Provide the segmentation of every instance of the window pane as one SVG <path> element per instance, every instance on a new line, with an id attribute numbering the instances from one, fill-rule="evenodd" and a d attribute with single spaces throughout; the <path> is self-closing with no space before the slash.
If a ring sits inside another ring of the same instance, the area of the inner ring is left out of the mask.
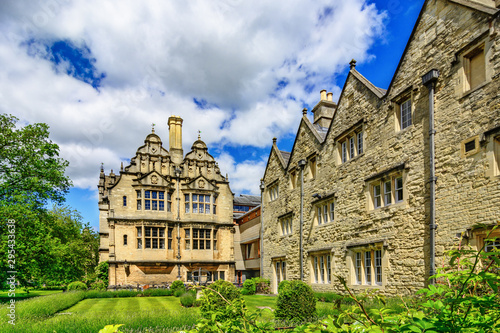
<path id="1" fill-rule="evenodd" d="M 190 205 L 191 204 L 187 203 L 185 205 L 185 213 L 189 213 L 190 211 Z"/>
<path id="2" fill-rule="evenodd" d="M 405 129 L 406 128 L 412 124 L 411 113 L 411 99 L 408 99 L 402 103 L 400 107 L 401 115 L 401 129 Z"/>
<path id="3" fill-rule="evenodd" d="M 375 258 L 375 280 L 376 284 L 381 285 L 382 283 L 382 252 L 381 250 L 377 250 L 374 252 Z"/>
<path id="4" fill-rule="evenodd" d="M 185 243 L 185 248 L 186 250 L 190 250 L 190 240 L 186 240 Z"/>
<path id="5" fill-rule="evenodd" d="M 323 207 L 323 211 L 324 223 L 327 223 L 328 221 L 328 205 L 324 205 Z"/>
<path id="6" fill-rule="evenodd" d="M 150 237 L 151 235 L 151 227 L 145 227 L 145 235 L 146 237 Z"/>
<path id="7" fill-rule="evenodd" d="M 150 200 L 145 200 L 145 210 L 150 210 L 151 208 L 151 204 Z"/>
<path id="8" fill-rule="evenodd" d="M 145 198 L 150 198 L 150 195 L 151 191 L 145 191 Z"/>
<path id="9" fill-rule="evenodd" d="M 210 214 L 210 205 L 209 204 L 205 204 L 205 212 L 206 214 Z"/>
<path id="10" fill-rule="evenodd" d="M 318 220 L 318 225 L 322 224 L 322 220 L 321 215 L 322 214 L 321 207 L 319 207 L 317 208 Z"/>
<path id="11" fill-rule="evenodd" d="M 151 240 L 150 238 L 146 238 L 145 241 L 145 248 L 151 248 Z"/>
<path id="12" fill-rule="evenodd" d="M 158 237 L 158 228 L 152 228 L 152 236 L 154 237 Z"/>
<path id="13" fill-rule="evenodd" d="M 152 199 L 157 199 L 157 191 L 151 191 L 152 195 Z"/>
<path id="14" fill-rule="evenodd" d="M 335 206 L 333 201 L 331 204 L 330 202 L 330 221 L 334 221 L 334 210 Z"/>
<path id="15" fill-rule="evenodd" d="M 160 244 L 160 248 L 159 246 L 160 249 L 165 249 L 165 238 L 164 240 L 163 238 L 159 240 Z M 169 240 L 169 249 L 171 249 L 171 244 Z"/>
<path id="16" fill-rule="evenodd" d="M 158 192 L 158 198 L 162 200 L 164 199 L 164 192 L 162 191 L 160 192 Z"/>
<path id="17" fill-rule="evenodd" d="M 141 210 L 142 208 L 142 201 L 141 200 L 137 200 L 137 210 Z"/>
<path id="18" fill-rule="evenodd" d="M 197 203 L 193 203 L 193 213 L 198 213 L 198 204 Z"/>
<path id="19" fill-rule="evenodd" d="M 159 201 L 158 205 L 159 203 L 159 209 L 160 211 L 164 211 L 164 201 Z"/>
<path id="20" fill-rule="evenodd" d="M 371 285 L 371 253 L 372 252 L 368 251 L 366 252 L 365 253 L 365 283 L 369 285 Z"/>
<path id="21" fill-rule="evenodd" d="M 358 155 L 362 154 L 363 152 L 363 132 L 361 132 L 357 134 L 357 141 L 358 151 Z"/>
<path id="22" fill-rule="evenodd" d="M 199 202 L 204 202 L 204 195 L 199 195 Z"/>
<path id="23" fill-rule="evenodd" d="M 202 250 L 204 250 L 204 246 L 205 244 L 203 240 L 200 240 L 198 244 L 199 245 L 199 249 Z"/>
<path id="24" fill-rule="evenodd" d="M 199 213 L 202 214 L 204 213 L 204 204 L 199 204 Z M 195 205 L 194 203 L 193 205 Z"/>
<path id="25" fill-rule="evenodd" d="M 206 229 L 205 232 L 205 237 L 208 239 L 210 239 L 210 235 L 211 231 L 210 229 Z"/>
<path id="26" fill-rule="evenodd" d="M 190 229 L 185 229 L 185 238 L 188 239 L 190 238 Z"/>
<path id="27" fill-rule="evenodd" d="M 142 227 L 138 227 L 136 228 L 137 230 L 137 237 L 142 237 Z"/>
<path id="28" fill-rule="evenodd" d="M 185 202 L 189 202 L 190 201 L 189 194 L 185 194 Z"/>
<path id="29" fill-rule="evenodd" d="M 153 242 L 153 246 L 151 247 L 157 249 L 158 247 L 158 239 L 154 238 L 152 240 Z"/>
<path id="30" fill-rule="evenodd" d="M 382 207 L 381 206 L 381 200 L 380 185 L 376 185 L 373 187 L 374 199 L 374 208 Z"/>
<path id="31" fill-rule="evenodd" d="M 384 183 L 384 205 L 390 205 L 392 202 L 392 192 L 391 188 L 392 186 L 392 182 L 390 181 L 388 181 Z"/>
<path id="32" fill-rule="evenodd" d="M 140 190 L 136 190 L 136 192 L 137 198 L 141 198 L 141 191 Z"/>
<path id="33" fill-rule="evenodd" d="M 314 282 L 317 283 L 318 283 L 318 277 L 319 273 L 318 264 L 318 257 L 315 256 L 314 259 Z"/>
<path id="34" fill-rule="evenodd" d="M 347 143 L 345 140 L 341 145 L 341 159 L 342 163 L 345 163 L 347 160 Z"/>
<path id="35" fill-rule="evenodd" d="M 205 249 L 209 250 L 210 249 L 210 245 L 211 241 L 210 240 L 206 240 L 205 243 Z"/>
<path id="36" fill-rule="evenodd" d="M 198 241 L 197 240 L 193 240 L 193 250 L 197 250 L 198 248 Z"/>
<path id="37" fill-rule="evenodd" d="M 198 200 L 198 195 L 194 194 L 193 193 L 192 198 L 193 202 L 197 202 Z"/>
<path id="38" fill-rule="evenodd" d="M 396 202 L 400 202 L 403 201 L 403 178 L 401 177 L 395 179 L 395 190 Z"/>
<path id="39" fill-rule="evenodd" d="M 354 137 L 350 137 L 352 138 L 349 138 L 349 154 L 350 158 L 353 158 L 355 155 L 355 141 Z"/>
<path id="40" fill-rule="evenodd" d="M 152 200 L 152 210 L 158 210 L 158 202 L 156 200 Z"/>
<path id="41" fill-rule="evenodd" d="M 125 196 L 123 196 L 123 206 L 127 206 L 127 197 Z"/>
<path id="42" fill-rule="evenodd" d="M 142 249 L 142 240 L 143 239 L 139 238 L 137 240 L 137 247 L 138 249 Z"/>
<path id="43" fill-rule="evenodd" d="M 198 238 L 198 229 L 193 229 L 193 238 Z"/>
<path id="44" fill-rule="evenodd" d="M 355 272 L 356 284 L 360 284 L 362 283 L 361 278 L 361 272 L 362 262 L 361 253 L 359 252 L 356 253 L 355 266 Z"/>

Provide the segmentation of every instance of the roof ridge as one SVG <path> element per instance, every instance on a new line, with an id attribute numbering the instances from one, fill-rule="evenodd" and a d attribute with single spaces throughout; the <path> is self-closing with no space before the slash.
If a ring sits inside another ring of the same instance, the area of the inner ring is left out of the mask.
<path id="1" fill-rule="evenodd" d="M 381 98 L 385 95 L 386 91 L 387 90 L 377 87 L 365 77 L 354 68 L 352 70 L 351 68 L 351 73 L 366 86 L 380 98 Z"/>

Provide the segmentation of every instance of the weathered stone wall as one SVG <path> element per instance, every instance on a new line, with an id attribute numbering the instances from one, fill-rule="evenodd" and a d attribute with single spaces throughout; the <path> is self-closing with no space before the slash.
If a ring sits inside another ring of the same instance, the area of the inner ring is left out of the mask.
<path id="1" fill-rule="evenodd" d="M 299 279 L 299 265 L 300 183 L 294 190 L 289 187 L 289 172 L 297 169 L 298 161 L 317 152 L 317 176 L 304 182 L 303 238 L 304 262 L 304 280 L 310 282 L 315 290 L 342 290 L 341 285 L 333 279 L 331 283 L 313 283 L 312 255 L 330 254 L 333 274 L 343 276 L 354 289 L 377 288 L 388 294 L 413 292 L 425 286 L 429 272 L 429 100 L 428 89 L 422 83 L 422 76 L 434 68 L 440 71 L 435 96 L 436 195 L 437 228 L 436 235 L 437 264 L 441 265 L 445 251 L 458 242 L 457 234 L 465 231 L 477 222 L 492 224 L 500 219 L 500 178 L 491 172 L 494 155 L 491 150 L 493 137 L 499 133 L 500 115 L 498 75 L 500 68 L 497 33 L 490 33 L 498 30 L 498 18 L 493 23 L 493 29 L 489 29 L 490 15 L 443 0 L 427 1 L 419 23 L 403 57 L 387 93 L 375 88 L 353 68 L 346 82 L 325 141 L 321 142 L 314 136 L 306 118 L 301 122 L 289 164 L 283 167 L 278 159 L 279 149 L 274 145 L 264 179 L 266 187 L 279 178 L 280 190 L 279 199 L 270 202 L 268 196 L 263 211 L 264 233 L 264 276 L 275 281 L 273 258 L 284 257 L 287 263 L 287 279 Z M 355 285 L 354 280 L 353 251 L 358 248 L 382 249 L 383 276 L 381 285 Z M 463 56 L 478 43 L 484 43 L 486 63 L 486 83 L 471 91 L 463 91 Z M 371 182 L 390 178 L 394 174 L 402 176 L 404 181 L 403 202 L 373 210 L 371 202 Z M 355 127 L 362 128 L 364 135 L 364 153 L 343 163 L 340 159 L 339 139 Z M 399 131 L 397 114 L 402 96 L 411 96 L 412 125 Z M 316 205 L 335 199 L 335 221 L 317 226 Z M 476 154 L 464 158 L 461 152 L 463 141 L 474 136 L 480 137 L 480 146 Z M 279 237 L 279 217 L 288 213 L 293 214 L 293 234 Z M 313 198 L 318 193 L 323 199 Z"/>

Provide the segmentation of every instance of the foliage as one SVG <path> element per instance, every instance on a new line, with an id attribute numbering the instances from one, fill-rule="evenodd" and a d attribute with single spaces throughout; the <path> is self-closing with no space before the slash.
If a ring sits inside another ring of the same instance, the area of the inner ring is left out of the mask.
<path id="1" fill-rule="evenodd" d="M 150 288 L 145 290 L 144 289 L 143 295 L 146 296 L 172 296 L 173 294 L 172 290 L 168 289 L 162 289 Z"/>
<path id="2" fill-rule="evenodd" d="M 204 318 L 209 319 L 215 315 L 215 320 L 222 321 L 237 318 L 242 316 L 244 311 L 245 305 L 240 292 L 232 283 L 224 280 L 217 280 L 216 282 L 203 289 L 203 295 L 200 300 L 201 306 L 201 313 Z"/>
<path id="3" fill-rule="evenodd" d="M 95 268 L 95 273 L 97 281 L 98 280 L 102 280 L 108 287 L 109 279 L 109 265 L 108 261 L 102 261 L 104 262 L 100 262 Z"/>
<path id="4" fill-rule="evenodd" d="M 175 293 L 176 290 L 182 290 L 184 293 L 186 290 L 186 288 L 183 281 L 179 280 L 176 280 L 171 284 L 170 289 Z"/>
<path id="5" fill-rule="evenodd" d="M 87 287 L 85 283 L 79 281 L 75 281 L 75 282 L 70 283 L 67 288 L 68 291 L 73 291 L 77 290 L 86 291 L 87 289 Z"/>
<path id="6" fill-rule="evenodd" d="M 35 202 L 37 207 L 41 207 L 49 200 L 60 203 L 64 202 L 64 196 L 67 192 L 71 184 L 70 179 L 63 174 L 69 163 L 59 157 L 59 147 L 49 139 L 48 125 L 41 123 L 37 123 L 16 128 L 17 118 L 11 115 L 0 114 L 0 200 L 11 202 Z"/>
<path id="7" fill-rule="evenodd" d="M 252 278 L 250 279 L 246 279 L 243 284 L 243 289 L 242 287 L 241 294 L 244 295 L 254 295 L 256 292 L 256 281 Z"/>
<path id="8" fill-rule="evenodd" d="M 288 288 L 290 286 L 290 282 L 292 282 L 288 280 L 284 280 L 280 282 L 278 286 L 278 294 L 281 293 L 282 290 Z"/>
<path id="9" fill-rule="evenodd" d="M 119 327 L 123 326 L 123 324 L 119 324 L 117 325 L 107 325 L 102 329 L 98 332 L 101 333 L 123 333 L 123 332 L 119 330 Z"/>
<path id="10" fill-rule="evenodd" d="M 177 297 L 181 297 L 186 291 L 185 290 L 177 289 L 175 290 L 174 291 L 173 296 Z"/>
<path id="11" fill-rule="evenodd" d="M 280 320 L 297 322 L 301 322 L 313 319 L 316 314 L 316 299 L 310 286 L 303 282 L 298 280 L 294 280 L 285 285 L 281 285 L 281 291 L 278 295 L 277 305 L 276 306 L 275 317 Z"/>
<path id="12" fill-rule="evenodd" d="M 192 290 L 190 290 L 182 295 L 180 298 L 180 302 L 182 306 L 187 307 L 191 307 L 195 305 L 196 299 L 196 291 Z"/>
<path id="13" fill-rule="evenodd" d="M 106 291 L 107 287 L 107 285 L 104 281 L 100 280 L 96 280 L 96 281 L 90 284 L 90 288 L 91 290 Z"/>
<path id="14" fill-rule="evenodd" d="M 263 294 L 270 294 L 271 292 L 270 284 L 270 280 L 259 277 L 255 278 L 254 279 L 256 283 L 256 293 Z"/>

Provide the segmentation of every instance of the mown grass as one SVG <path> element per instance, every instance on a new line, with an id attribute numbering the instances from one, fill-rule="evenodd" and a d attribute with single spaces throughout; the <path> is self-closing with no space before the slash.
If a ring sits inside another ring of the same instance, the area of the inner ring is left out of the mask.
<path id="1" fill-rule="evenodd" d="M 24 289 L 16 289 L 14 298 L 17 302 L 18 301 L 35 297 L 48 295 L 62 292 L 62 290 L 30 290 L 28 294 Z M 10 291 L 0 291 L 0 303 L 4 303 L 9 302 L 12 297 L 9 296 Z"/>
<path id="2" fill-rule="evenodd" d="M 113 324 L 125 324 L 120 328 L 124 332 L 146 332 L 150 333 L 159 332 L 175 332 L 193 327 L 201 317 L 199 308 L 184 308 L 180 305 L 179 298 L 170 296 L 152 297 L 138 297 L 136 292 L 130 297 L 125 297 L 127 293 L 119 292 L 121 297 L 117 298 L 119 291 L 114 296 L 112 292 L 73 292 L 71 293 L 62 293 L 16 302 L 16 323 L 14 327 L 7 324 L 6 305 L 0 306 L 0 332 L 38 332 L 42 333 L 65 332 L 97 332 L 105 326 Z M 258 295 L 244 296 L 248 310 L 252 312 L 262 308 L 260 320 L 274 322 L 273 310 L 276 306 L 277 296 Z M 337 311 L 332 303 L 318 302 L 317 307 L 318 317 L 322 318 Z"/>

